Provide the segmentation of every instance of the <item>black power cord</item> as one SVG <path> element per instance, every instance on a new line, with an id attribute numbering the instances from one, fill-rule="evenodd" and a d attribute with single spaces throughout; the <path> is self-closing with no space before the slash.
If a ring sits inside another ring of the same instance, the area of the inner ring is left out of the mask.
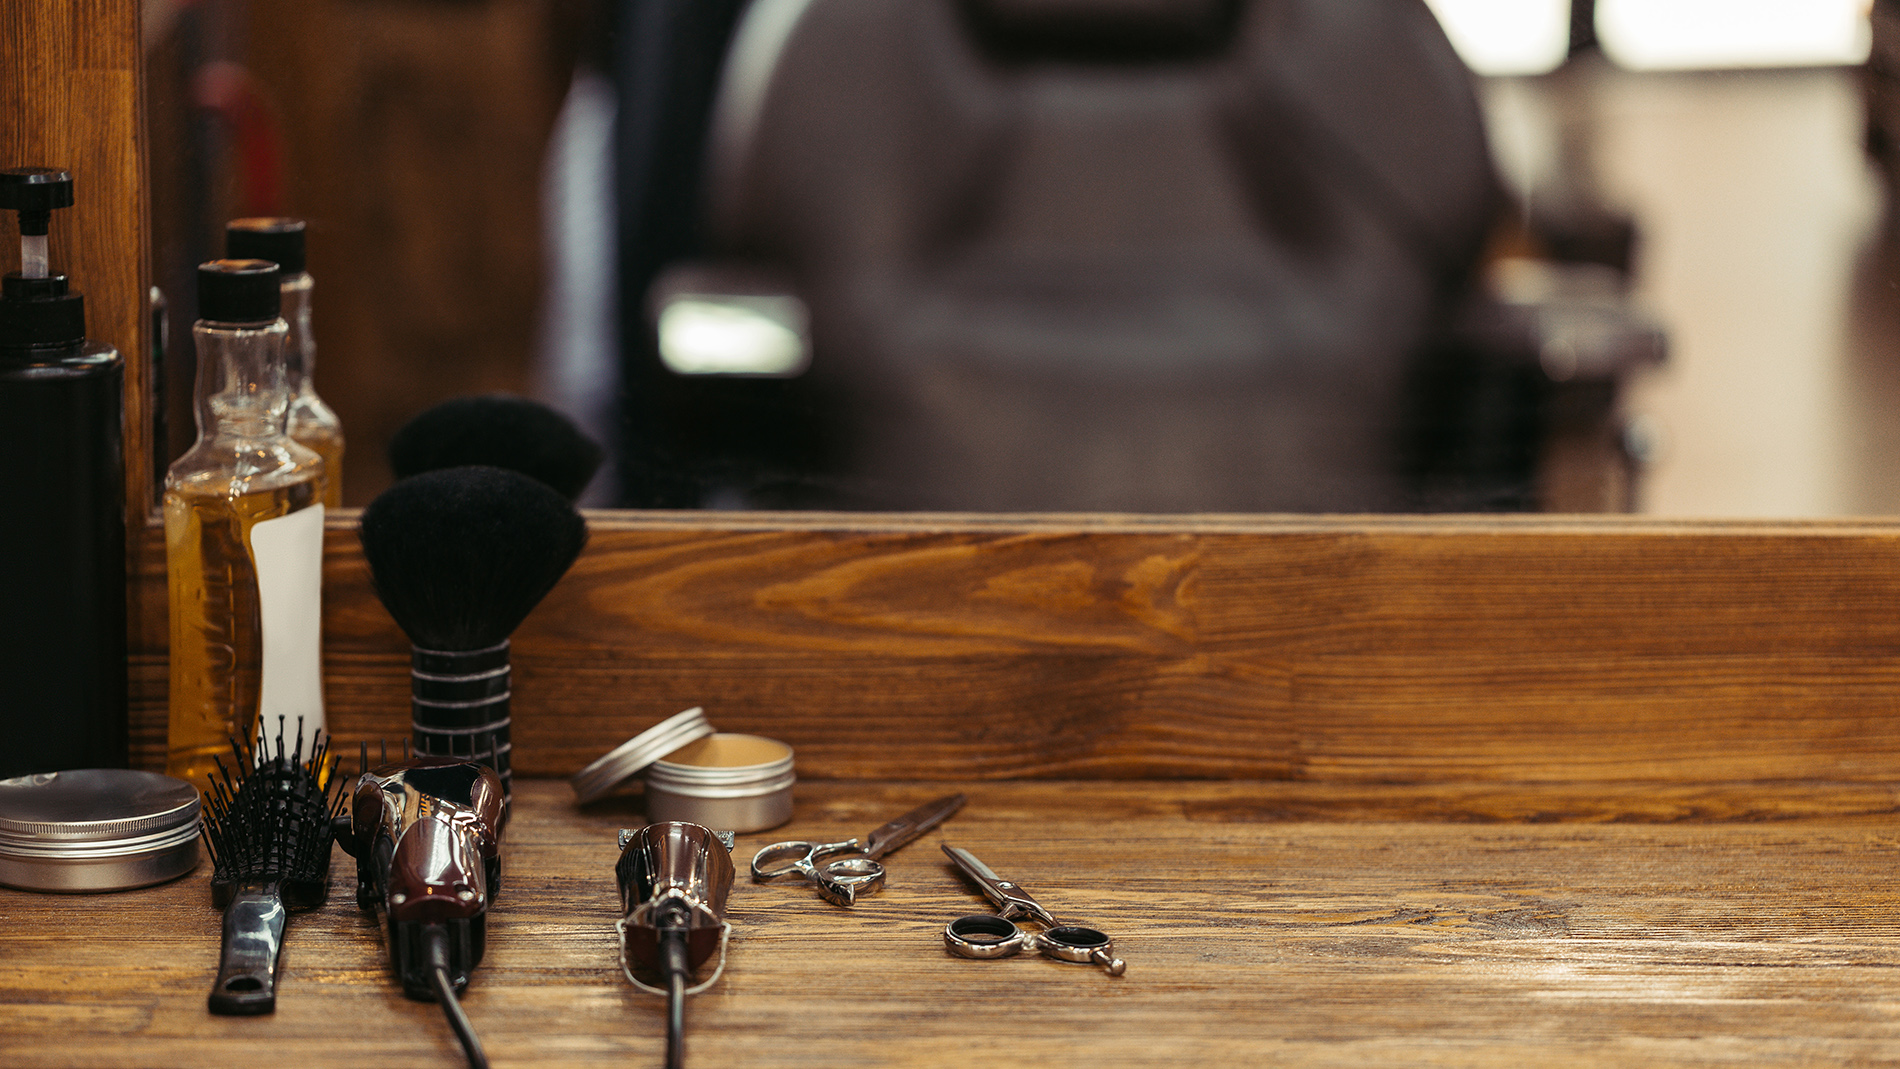
<path id="1" fill-rule="evenodd" d="M 685 992 L 691 973 L 688 945 L 688 931 L 690 916 L 684 904 L 674 900 L 663 908 L 656 927 L 661 937 L 660 955 L 662 971 L 667 980 L 668 1006 L 666 1069 L 684 1069 L 683 1037 Z"/>
<path id="2" fill-rule="evenodd" d="M 458 1001 L 450 975 L 448 939 L 447 931 L 440 924 L 429 924 L 424 929 L 426 962 L 430 972 L 437 1002 L 442 1005 L 447 1020 L 464 1050 L 470 1069 L 488 1069 L 488 1063 L 472 1024 Z"/>

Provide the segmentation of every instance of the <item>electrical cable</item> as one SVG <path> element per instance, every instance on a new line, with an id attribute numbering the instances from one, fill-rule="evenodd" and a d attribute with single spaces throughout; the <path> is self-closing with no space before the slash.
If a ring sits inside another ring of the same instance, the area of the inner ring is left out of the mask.
<path id="1" fill-rule="evenodd" d="M 438 926 L 430 925 L 425 931 L 432 978 L 436 998 L 465 1053 L 470 1069 L 488 1069 L 488 1063 L 472 1024 L 460 1005 L 455 993 L 448 969 L 447 932 Z"/>
<path id="2" fill-rule="evenodd" d="M 668 990 L 668 1011 L 666 1069 L 684 1069 L 683 1037 L 686 977 L 676 974 L 669 979 Z"/>
<path id="3" fill-rule="evenodd" d="M 668 1008 L 666 1069 L 684 1069 L 684 1008 L 686 988 L 692 973 L 688 951 L 688 930 L 690 915 L 683 904 L 676 899 L 667 904 L 659 918 L 660 958 L 668 989 Z"/>

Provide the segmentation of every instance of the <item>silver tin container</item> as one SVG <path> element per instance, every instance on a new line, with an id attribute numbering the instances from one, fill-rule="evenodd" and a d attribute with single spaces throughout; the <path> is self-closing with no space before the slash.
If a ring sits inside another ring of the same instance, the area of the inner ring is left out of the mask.
<path id="1" fill-rule="evenodd" d="M 116 891 L 165 882 L 193 871 L 199 860 L 200 795 L 190 783 L 157 773 L 123 769 L 90 769 L 37 774 L 0 781 L 0 885 L 28 890 L 73 893 Z"/>
<path id="2" fill-rule="evenodd" d="M 650 821 L 685 821 L 716 829 L 749 832 L 777 827 L 791 819 L 794 777 L 792 748 L 780 742 L 757 735 L 715 733 L 670 753 L 650 766 L 646 773 L 646 812 Z"/>
<path id="3" fill-rule="evenodd" d="M 646 814 L 650 821 L 685 821 L 714 829 L 749 833 L 779 826 L 791 819 L 795 778 L 793 749 L 781 742 L 756 735 L 718 733 L 704 718 L 703 710 L 696 708 L 680 713 L 629 741 L 573 776 L 570 782 L 580 802 L 591 801 L 644 774 Z"/>

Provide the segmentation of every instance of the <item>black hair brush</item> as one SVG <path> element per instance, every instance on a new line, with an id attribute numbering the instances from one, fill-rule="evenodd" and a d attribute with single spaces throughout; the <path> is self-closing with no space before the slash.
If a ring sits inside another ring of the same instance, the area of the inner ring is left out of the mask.
<path id="1" fill-rule="evenodd" d="M 412 642 L 412 724 L 417 752 L 447 757 L 478 752 L 499 775 L 505 792 L 511 783 L 509 636 L 575 561 L 587 538 L 585 522 L 568 499 L 528 475 L 492 467 L 466 466 L 425 473 L 399 481 L 377 497 L 362 513 L 359 535 L 378 596 Z"/>
<path id="2" fill-rule="evenodd" d="M 570 500 L 576 500 L 592 479 L 603 460 L 603 449 L 560 413 L 538 402 L 508 395 L 482 395 L 449 400 L 418 414 L 396 432 L 389 445 L 390 464 L 399 479 L 456 466 L 483 465 L 521 472 L 546 484 Z"/>
<path id="3" fill-rule="evenodd" d="M 287 912 L 308 910 L 323 904 L 327 897 L 334 820 L 341 813 L 341 796 L 328 775 L 328 740 L 319 729 L 312 733 L 313 752 L 306 759 L 302 751 L 303 725 L 299 717 L 296 749 L 287 755 L 280 716 L 274 757 L 261 735 L 247 748 L 232 740 L 235 770 L 225 768 L 222 761 L 207 797 L 201 833 L 213 861 L 212 900 L 224 913 L 220 967 L 207 1003 L 211 1012 L 224 1015 L 258 1015 L 274 1011 L 276 975 Z"/>

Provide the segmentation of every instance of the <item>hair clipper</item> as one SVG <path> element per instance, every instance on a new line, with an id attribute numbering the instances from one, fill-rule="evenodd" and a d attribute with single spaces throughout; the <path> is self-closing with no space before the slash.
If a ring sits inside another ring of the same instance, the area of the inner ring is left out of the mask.
<path id="1" fill-rule="evenodd" d="M 682 1065 L 683 996 L 709 987 L 721 974 L 730 924 L 725 920 L 726 902 L 734 878 L 730 833 L 716 833 L 691 822 L 663 822 L 620 834 L 621 855 L 615 869 L 624 917 L 615 925 L 620 937 L 622 966 L 631 982 L 643 989 L 669 997 L 667 1066 Z M 720 961 L 709 978 L 695 985 L 696 974 L 717 953 Z"/>
<path id="2" fill-rule="evenodd" d="M 487 909 L 500 883 L 499 837 L 506 817 L 502 782 L 494 770 L 472 761 L 420 754 L 364 772 L 353 793 L 349 831 L 338 838 L 358 861 L 358 905 L 384 913 L 390 961 L 407 997 L 442 1003 L 473 1064 L 482 1064 L 479 1047 L 455 1000 L 484 954 Z"/>

